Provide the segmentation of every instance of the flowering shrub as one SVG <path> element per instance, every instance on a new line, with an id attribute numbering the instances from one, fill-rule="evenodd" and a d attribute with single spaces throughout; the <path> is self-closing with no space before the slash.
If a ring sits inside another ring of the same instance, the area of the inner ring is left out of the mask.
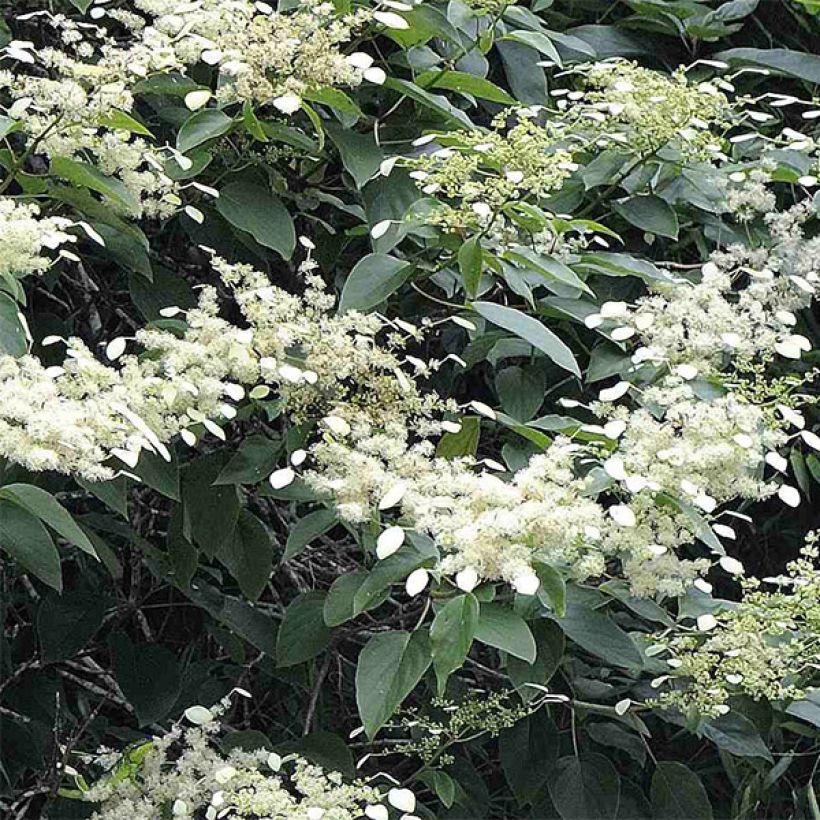
<path id="1" fill-rule="evenodd" d="M 8 7 L 0 31 L 0 529 L 6 622 L 0 719 L 4 777 L 0 802 L 10 817 L 172 818 L 552 818 L 783 817 L 816 815 L 814 751 L 820 726 L 816 504 L 820 471 L 817 395 L 818 183 L 816 9 L 786 0 L 794 31 L 756 2 L 610 3 L 336 2 L 26 0 Z M 782 27 L 782 49 L 760 36 Z"/>

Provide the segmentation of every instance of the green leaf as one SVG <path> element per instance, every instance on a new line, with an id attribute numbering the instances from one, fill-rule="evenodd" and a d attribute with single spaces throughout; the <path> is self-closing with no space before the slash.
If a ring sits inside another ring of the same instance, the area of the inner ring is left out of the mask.
<path id="1" fill-rule="evenodd" d="M 147 450 L 143 449 L 140 454 L 139 460 L 133 472 L 146 484 L 172 500 L 180 501 L 180 488 L 179 467 L 175 457 L 169 462 L 160 456 Z"/>
<path id="2" fill-rule="evenodd" d="M 432 566 L 438 559 L 438 552 L 430 539 L 416 536 L 412 532 L 407 541 L 397 553 L 379 561 L 373 568 L 354 596 L 354 615 L 358 615 L 370 608 L 374 600 L 381 596 L 391 585 L 404 579 L 415 569 L 422 566 Z"/>
<path id="3" fill-rule="evenodd" d="M 37 616 L 37 633 L 43 653 L 43 659 L 47 663 L 71 658 L 85 646 L 102 624 L 106 608 L 105 598 L 101 595 L 77 590 L 72 590 L 60 595 L 50 593 L 44 598 Z"/>
<path id="4" fill-rule="evenodd" d="M 140 211 L 141 206 L 138 199 L 119 179 L 103 174 L 96 166 L 80 161 L 58 156 L 51 159 L 50 169 L 51 173 L 78 186 L 87 188 L 100 194 L 111 203 L 131 215 L 136 216 Z"/>
<path id="5" fill-rule="evenodd" d="M 443 96 L 433 94 L 406 80 L 402 80 L 394 77 L 388 77 L 383 87 L 397 92 L 412 99 L 427 108 L 437 113 L 445 122 L 472 129 L 473 125 L 469 118 Z"/>
<path id="6" fill-rule="evenodd" d="M 303 93 L 303 97 L 308 100 L 326 105 L 341 113 L 357 119 L 364 115 L 358 105 L 346 94 L 340 90 L 329 86 L 325 86 L 320 88 L 309 89 Z"/>
<path id="7" fill-rule="evenodd" d="M 410 633 L 399 631 L 375 635 L 367 643 L 359 655 L 356 672 L 356 699 L 359 713 L 368 737 L 372 739 L 416 686 L 430 665 L 432 659 L 429 638 L 425 631 Z"/>
<path id="8" fill-rule="evenodd" d="M 380 165 L 384 157 L 382 150 L 376 143 L 371 133 L 364 134 L 329 122 L 324 125 L 330 138 L 339 151 L 344 166 L 354 179 L 357 188 L 362 188 L 379 170 Z"/>
<path id="9" fill-rule="evenodd" d="M 338 516 L 333 509 L 320 509 L 299 520 L 289 532 L 282 561 L 286 561 L 297 555 L 313 540 L 329 530 L 338 523 Z"/>
<path id="10" fill-rule="evenodd" d="M 505 35 L 500 39 L 516 42 L 527 46 L 536 50 L 550 59 L 558 66 L 562 65 L 561 57 L 554 44 L 546 35 L 541 32 L 524 30 L 518 30 Z"/>
<path id="11" fill-rule="evenodd" d="M 6 498 L 16 503 L 34 515 L 68 541 L 96 558 L 97 553 L 89 539 L 70 514 L 57 500 L 52 494 L 38 487 L 28 484 L 11 484 L 0 488 L 0 498 Z"/>
<path id="12" fill-rule="evenodd" d="M 62 587 L 61 569 L 59 555 L 50 535 L 38 518 L 19 505 L 4 499 L 0 499 L 0 548 L 21 565 L 24 571 L 30 572 L 46 584 L 59 591 Z"/>
<path id="13" fill-rule="evenodd" d="M 177 148 L 180 152 L 185 153 L 198 146 L 210 140 L 226 134 L 233 127 L 233 120 L 220 110 L 213 108 L 207 108 L 194 113 L 182 124 L 177 135 Z"/>
<path id="14" fill-rule="evenodd" d="M 323 612 L 326 593 L 314 591 L 302 594 L 288 605 L 278 635 L 276 649 L 277 666 L 282 667 L 293 666 L 309 660 L 324 651 L 329 644 L 331 633 L 324 621 Z"/>
<path id="15" fill-rule="evenodd" d="M 483 267 L 483 254 L 479 238 L 473 237 L 461 245 L 458 252 L 458 264 L 464 286 L 465 291 L 469 297 L 474 298 L 477 294 Z"/>
<path id="16" fill-rule="evenodd" d="M 428 75 L 422 74 L 417 79 L 417 83 L 424 88 L 430 87 L 460 92 L 503 105 L 513 105 L 517 102 L 505 91 L 493 83 L 485 79 L 465 72 L 449 70 L 442 73 L 437 69 L 432 69 L 429 75 L 435 78 L 430 86 L 425 81 Z"/>
<path id="17" fill-rule="evenodd" d="M 328 591 L 323 612 L 325 623 L 331 627 L 337 626 L 353 618 L 358 614 L 355 608 L 355 597 L 362 585 L 370 575 L 366 572 L 352 572 L 339 576 L 333 583 Z M 380 605 L 386 599 L 388 590 L 384 589 L 381 595 L 377 595 L 371 599 L 365 611 Z"/>
<path id="18" fill-rule="evenodd" d="M 296 240 L 293 221 L 288 211 L 279 199 L 263 187 L 244 181 L 236 181 L 222 188 L 217 203 L 217 210 L 231 225 L 249 233 L 262 245 L 276 251 L 286 260 L 292 256 Z"/>
<path id="19" fill-rule="evenodd" d="M 628 634 L 609 617 L 580 603 L 569 605 L 565 616 L 558 619 L 557 623 L 568 637 L 584 649 L 612 665 L 632 669 L 640 669 L 644 666 L 642 656 Z"/>
<path id="20" fill-rule="evenodd" d="M 559 735 L 556 727 L 542 709 L 501 732 L 499 742 L 500 762 L 507 782 L 516 799 L 520 805 L 531 803 L 554 775 L 553 771 L 557 761 L 559 746 Z"/>
<path id="21" fill-rule="evenodd" d="M 124 476 L 102 482 L 93 482 L 78 478 L 76 480 L 78 485 L 97 498 L 111 509 L 119 514 L 124 518 L 128 519 L 128 490 L 132 482 Z"/>
<path id="22" fill-rule="evenodd" d="M 183 533 L 200 547 L 210 556 L 216 556 L 222 546 L 232 535 L 239 515 L 240 507 L 237 489 L 232 486 L 214 486 L 213 482 L 221 472 L 224 462 L 224 455 L 220 451 L 196 460 L 187 466 L 183 472 L 181 488 L 184 520 Z"/>
<path id="23" fill-rule="evenodd" d="M 98 119 L 98 124 L 102 126 L 116 130 L 121 130 L 148 137 L 153 139 L 154 135 L 146 126 L 124 111 L 113 109 Z"/>
<path id="24" fill-rule="evenodd" d="M 437 679 L 439 697 L 444 694 L 448 677 L 454 671 L 462 666 L 473 642 L 478 624 L 479 616 L 479 602 L 471 592 L 453 598 L 438 610 L 431 626 L 430 637 L 434 667 Z"/>
<path id="25" fill-rule="evenodd" d="M 235 454 L 220 472 L 213 483 L 215 486 L 235 484 L 257 483 L 266 479 L 277 466 L 282 449 L 281 442 L 270 439 L 262 435 L 251 436 L 244 440 Z"/>
<path id="26" fill-rule="evenodd" d="M 109 640 L 114 676 L 125 697 L 134 708 L 140 727 L 162 720 L 166 717 L 178 698 L 181 686 L 181 680 L 177 658 L 167 647 L 154 644 L 133 644 L 122 630 L 110 633 Z"/>
<path id="27" fill-rule="evenodd" d="M 405 282 L 412 270 L 412 265 L 388 255 L 374 253 L 366 256 L 359 260 L 350 273 L 343 287 L 338 310 L 342 313 L 351 310 L 367 311 L 382 303 Z"/>
<path id="28" fill-rule="evenodd" d="M 666 201 L 654 195 L 639 195 L 612 202 L 612 209 L 631 224 L 646 232 L 671 238 L 677 238 L 679 230 L 679 224 L 676 212 Z"/>
<path id="29" fill-rule="evenodd" d="M 6 354 L 16 358 L 22 356 L 27 352 L 28 346 L 24 328 L 19 317 L 19 308 L 16 302 L 5 293 L 0 293 L 0 354 Z"/>
<path id="30" fill-rule="evenodd" d="M 504 651 L 531 664 L 535 662 L 537 653 L 535 640 L 525 620 L 506 605 L 498 603 L 481 603 L 480 608 L 479 619 L 475 629 L 475 640 Z"/>
<path id="31" fill-rule="evenodd" d="M 585 754 L 587 755 L 563 757 L 558 761 L 556 775 L 549 780 L 549 792 L 555 806 L 563 820 L 616 820 L 620 796 L 620 779 L 615 769 L 606 757 L 598 754 Z"/>
<path id="32" fill-rule="evenodd" d="M 650 792 L 654 819 L 659 820 L 712 820 L 713 814 L 706 790 L 698 777 L 684 764 L 677 762 L 658 762 L 652 778 Z"/>
<path id="33" fill-rule="evenodd" d="M 772 755 L 762 738 L 755 724 L 749 719 L 735 710 L 726 715 L 707 721 L 703 726 L 700 733 L 709 739 L 721 749 L 740 757 L 759 757 L 773 763 Z"/>
<path id="34" fill-rule="evenodd" d="M 525 365 L 508 367 L 496 372 L 495 379 L 495 387 L 502 407 L 512 418 L 522 422 L 531 420 L 543 403 L 546 390 L 546 374 L 543 367 Z"/>
<path id="35" fill-rule="evenodd" d="M 241 599 L 225 595 L 212 586 L 198 581 L 195 588 L 185 587 L 185 594 L 217 620 L 224 624 L 249 643 L 269 656 L 274 657 L 276 653 L 277 622 L 270 616 Z"/>
<path id="36" fill-rule="evenodd" d="M 479 314 L 490 322 L 520 337 L 545 354 L 551 360 L 564 369 L 581 379 L 581 372 L 570 348 L 540 322 L 516 309 L 488 302 L 475 302 L 471 305 Z"/>
<path id="37" fill-rule="evenodd" d="M 543 687 L 547 685 L 555 673 L 562 659 L 565 642 L 563 633 L 556 624 L 548 620 L 539 620 L 533 624 L 532 631 L 537 647 L 537 655 L 534 663 L 529 664 L 513 656 L 508 659 L 507 671 L 522 700 L 526 703 L 538 695 L 537 689 L 527 684 Z"/>
<path id="38" fill-rule="evenodd" d="M 548 282 L 553 280 L 569 287 L 575 288 L 591 295 L 592 291 L 586 284 L 575 272 L 562 262 L 552 257 L 537 253 L 527 248 L 522 247 L 512 251 L 506 251 L 503 256 L 507 259 L 514 262 L 520 266 L 533 271 L 544 277 Z"/>
<path id="39" fill-rule="evenodd" d="M 441 438 L 436 448 L 436 455 L 441 458 L 452 459 L 464 456 L 474 456 L 477 450 L 480 434 L 480 419 L 476 416 L 465 416 L 460 419 L 461 429 L 456 433 L 447 432 Z"/>
<path id="40" fill-rule="evenodd" d="M 538 592 L 539 599 L 548 606 L 560 617 L 564 617 L 566 610 L 566 584 L 562 575 L 553 567 L 542 562 L 536 562 L 535 566 L 536 572 L 541 582 Z"/>
<path id="41" fill-rule="evenodd" d="M 220 552 L 220 559 L 237 582 L 244 595 L 251 601 L 257 600 L 267 584 L 271 574 L 273 562 L 273 553 L 271 537 L 265 526 L 255 515 L 244 509 L 240 511 L 232 537 L 225 542 Z"/>
<path id="42" fill-rule="evenodd" d="M 709 55 L 711 59 L 721 60 L 734 64 L 750 65 L 767 69 L 816 84 L 820 84 L 820 55 L 780 48 L 772 49 L 748 48 L 735 48 Z"/>

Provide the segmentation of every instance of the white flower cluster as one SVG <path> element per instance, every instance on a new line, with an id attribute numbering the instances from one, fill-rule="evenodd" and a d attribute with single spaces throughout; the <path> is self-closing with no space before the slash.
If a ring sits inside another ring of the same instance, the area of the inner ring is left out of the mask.
<path id="1" fill-rule="evenodd" d="M 44 252 L 56 250 L 65 244 L 75 242 L 77 238 L 65 230 L 73 224 L 69 219 L 58 217 L 41 217 L 39 208 L 33 204 L 24 204 L 8 198 L 0 198 L 0 277 L 10 277 L 19 278 L 31 274 L 40 274 L 48 268 L 52 261 Z"/>
<path id="2" fill-rule="evenodd" d="M 117 119 L 119 113 L 129 111 L 133 105 L 133 97 L 123 82 L 97 73 L 87 74 L 83 65 L 66 58 L 58 67 L 59 76 L 55 79 L 0 71 L 0 93 L 6 93 L 10 101 L 5 110 L 6 115 L 16 122 L 28 141 L 22 150 L 47 156 L 51 160 L 58 158 L 81 164 L 67 168 L 63 165 L 51 166 L 56 176 L 93 178 L 100 172 L 113 178 L 102 191 L 107 203 L 119 213 L 132 217 L 164 217 L 174 212 L 180 203 L 177 184 L 165 173 L 162 153 L 142 137 L 133 135 L 127 121 Z M 94 158 L 94 168 L 87 165 L 88 158 Z"/>
<path id="3" fill-rule="evenodd" d="M 328 312 L 334 301 L 319 286 L 321 280 L 311 276 L 307 292 L 298 298 L 270 285 L 266 277 L 246 266 L 232 266 L 218 259 L 214 262 L 252 326 L 242 329 L 219 318 L 214 289 L 204 288 L 197 308 L 187 313 L 187 331 L 182 337 L 160 330 L 142 330 L 133 339 L 146 355 L 123 355 L 129 340 L 113 339 L 106 348 L 109 359 L 119 359 L 119 368 L 100 363 L 79 339 L 66 339 L 68 357 L 61 367 L 44 368 L 35 357 L 0 357 L 0 454 L 33 470 L 52 470 L 78 474 L 93 481 L 110 478 L 114 471 L 104 463 L 112 454 L 133 468 L 144 449 L 169 458 L 165 444 L 178 434 L 190 445 L 197 440 L 190 428 L 201 425 L 214 436 L 225 438 L 216 420 L 233 418 L 237 412 L 229 402 L 242 399 L 248 386 L 253 398 L 265 398 L 273 385 L 298 420 L 336 411 L 342 424 L 364 412 L 376 417 L 426 415 L 438 403 L 434 396 L 422 397 L 411 379 L 400 370 L 402 362 L 389 350 L 396 340 L 377 345 L 374 337 L 384 328 L 383 320 L 353 312 L 334 317 Z M 61 340 L 53 336 L 44 341 L 55 344 Z M 173 316 L 178 310 L 172 307 L 166 313 Z"/>
<path id="4" fill-rule="evenodd" d="M 127 78 L 144 77 L 156 72 L 181 71 L 202 62 L 217 69 L 216 98 L 221 103 L 240 101 L 272 105 L 288 115 L 299 108 L 302 96 L 307 90 L 327 86 L 358 86 L 363 78 L 383 83 L 385 73 L 372 67 L 373 60 L 364 54 L 346 56 L 340 49 L 371 16 L 364 8 L 348 14 L 338 14 L 332 3 L 321 0 L 308 0 L 283 13 L 276 12 L 270 4 L 243 0 L 199 0 L 195 2 L 168 2 L 164 0 L 137 0 L 132 5 L 135 11 L 148 15 L 147 20 L 133 12 L 114 8 L 105 11 L 109 17 L 131 29 L 135 35 L 135 41 L 126 49 L 109 46 L 103 49 L 102 63 Z M 201 99 L 207 101 L 207 92 Z"/>
<path id="5" fill-rule="evenodd" d="M 291 820 L 388 820 L 392 816 L 412 820 L 416 800 L 409 789 L 393 788 L 386 794 L 360 781 L 346 783 L 338 772 L 328 772 L 297 755 L 282 756 L 264 749 L 251 751 L 235 748 L 226 754 L 217 747 L 222 727 L 218 718 L 228 705 L 224 700 L 214 708 L 191 707 L 184 712 L 188 725 L 177 724 L 166 734 L 134 747 L 112 760 L 109 753 L 99 759 L 111 766 L 111 771 L 83 793 L 83 800 L 99 804 L 91 820 L 154 820 L 164 817 L 216 820 L 220 818 L 287 818 Z"/>
<path id="6" fill-rule="evenodd" d="M 767 218 L 774 243 L 771 248 L 749 249 L 736 245 L 713 255 L 713 260 L 702 266 L 699 281 L 657 286 L 658 294 L 640 300 L 634 310 L 620 303 L 609 303 L 604 311 L 587 317 L 586 325 L 610 330 L 614 339 L 625 340 L 639 334 L 642 344 L 632 356 L 635 363 L 649 362 L 664 363 L 673 369 L 682 368 L 682 375 L 715 375 L 732 359 L 747 363 L 772 359 L 775 355 L 796 360 L 811 349 L 810 340 L 793 331 L 798 319 L 794 313 L 810 304 L 820 278 L 817 262 L 820 240 L 801 236 L 800 226 L 809 215 L 801 205 L 794 212 L 772 213 Z"/>

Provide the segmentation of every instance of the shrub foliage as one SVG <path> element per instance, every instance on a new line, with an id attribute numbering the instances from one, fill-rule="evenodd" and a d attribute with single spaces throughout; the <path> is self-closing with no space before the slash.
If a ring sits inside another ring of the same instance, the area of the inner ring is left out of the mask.
<path id="1" fill-rule="evenodd" d="M 816 407 L 820 100 L 820 6 L 812 0 L 512 0 L 282 0 L 277 7 L 261 0 L 25 0 L 0 3 L 0 602 L 6 626 L 0 647 L 0 805 L 8 818 L 296 818 L 300 820 L 510 818 L 597 820 L 820 817 L 816 791 L 820 729 L 820 580 L 816 509 L 820 480 L 820 419 Z"/>

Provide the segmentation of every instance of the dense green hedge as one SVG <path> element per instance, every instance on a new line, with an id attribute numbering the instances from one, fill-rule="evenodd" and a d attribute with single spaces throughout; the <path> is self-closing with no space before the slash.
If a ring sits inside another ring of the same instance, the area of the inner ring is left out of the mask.
<path id="1" fill-rule="evenodd" d="M 820 5 L 812 0 L 444 0 L 267 4 L 248 0 L 0 0 L 0 406 L 0 579 L 5 630 L 0 649 L 0 807 L 8 818 L 405 818 L 559 818 L 563 820 L 818 817 L 820 584 L 815 534 L 820 478 L 820 420 L 816 407 L 818 235 Z"/>

